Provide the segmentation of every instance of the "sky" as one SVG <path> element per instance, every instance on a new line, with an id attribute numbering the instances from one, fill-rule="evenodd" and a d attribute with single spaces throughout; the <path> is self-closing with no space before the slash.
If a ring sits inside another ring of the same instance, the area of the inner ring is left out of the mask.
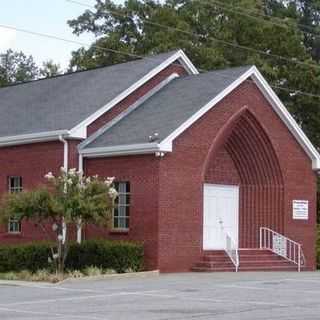
<path id="1" fill-rule="evenodd" d="M 63 38 L 79 41 L 90 44 L 95 39 L 92 35 L 86 34 L 79 37 L 72 34 L 72 29 L 67 25 L 67 21 L 77 17 L 87 9 L 77 4 L 71 3 L 64 0 L 12 0 L 8 1 L 0 0 L 1 4 L 0 17 L 0 25 L 6 25 L 38 32 L 54 35 Z M 10 48 L 17 51 L 22 51 L 28 55 L 32 55 L 39 66 L 44 61 L 52 60 L 56 63 L 59 63 L 62 68 L 66 68 L 71 57 L 71 51 L 75 50 L 81 46 L 51 39 L 44 38 L 7 29 L 0 27 L 0 53 L 5 51 Z M 79 2 L 86 3 L 90 5 L 94 5 L 96 0 L 79 0 Z M 123 3 L 123 0 L 116 0 L 115 3 Z"/>

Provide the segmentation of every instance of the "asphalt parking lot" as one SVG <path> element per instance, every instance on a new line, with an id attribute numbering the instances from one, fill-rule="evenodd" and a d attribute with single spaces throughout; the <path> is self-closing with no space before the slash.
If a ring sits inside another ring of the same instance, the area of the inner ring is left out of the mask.
<path id="1" fill-rule="evenodd" d="M 146 319 L 150 320 L 181 319 L 216 319 L 220 320 L 259 319 L 282 319 L 298 320 L 320 319 L 320 273 L 290 273 L 222 273 L 206 274 L 188 273 L 114 279 L 94 280 L 84 280 L 54 285 L 26 283 L 16 284 L 0 283 L 0 320 L 21 320 L 60 319 L 71 320 L 78 319 L 99 320 Z"/>

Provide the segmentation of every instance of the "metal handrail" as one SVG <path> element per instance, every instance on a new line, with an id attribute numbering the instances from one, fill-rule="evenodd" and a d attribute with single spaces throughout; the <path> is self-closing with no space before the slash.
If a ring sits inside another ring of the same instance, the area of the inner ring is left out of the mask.
<path id="1" fill-rule="evenodd" d="M 226 244 L 225 251 L 234 265 L 236 269 L 236 272 L 238 272 L 239 266 L 239 255 L 237 246 L 235 242 L 228 233 L 225 232 L 226 238 Z"/>
<path id="2" fill-rule="evenodd" d="M 260 249 L 266 249 L 271 251 L 276 254 L 297 265 L 299 273 L 301 270 L 301 266 L 305 264 L 305 260 L 301 244 L 269 228 L 265 227 L 260 227 Z M 275 242 L 279 242 L 277 247 Z"/>
<path id="3" fill-rule="evenodd" d="M 238 247 L 236 243 L 232 238 L 225 230 L 223 225 L 223 221 L 220 217 L 219 221 L 222 233 L 224 234 L 225 238 L 225 246 L 224 250 L 234 265 L 236 270 L 236 272 L 238 272 L 240 261 L 239 263 L 239 258 Z"/>

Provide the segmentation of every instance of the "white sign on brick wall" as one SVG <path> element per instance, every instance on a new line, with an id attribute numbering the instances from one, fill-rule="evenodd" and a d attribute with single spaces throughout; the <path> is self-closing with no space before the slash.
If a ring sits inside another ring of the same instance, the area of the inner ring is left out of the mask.
<path id="1" fill-rule="evenodd" d="M 309 202 L 306 200 L 293 200 L 292 204 L 293 212 L 293 219 L 300 220 L 308 220 L 308 208 Z"/>

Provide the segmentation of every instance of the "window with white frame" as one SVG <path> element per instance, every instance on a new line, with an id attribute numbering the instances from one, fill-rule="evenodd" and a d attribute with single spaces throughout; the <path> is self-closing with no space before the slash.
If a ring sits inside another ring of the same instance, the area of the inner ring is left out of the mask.
<path id="1" fill-rule="evenodd" d="M 12 176 L 8 177 L 8 189 L 9 193 L 21 192 L 22 190 L 22 177 L 18 176 Z M 16 218 L 15 217 L 11 217 L 9 220 L 8 225 L 8 232 L 11 233 L 21 233 L 21 222 Z"/>
<path id="2" fill-rule="evenodd" d="M 129 225 L 130 213 L 129 215 L 130 207 L 130 183 L 128 182 L 115 182 L 114 184 L 117 191 L 118 192 L 118 196 L 115 201 L 115 205 L 113 211 L 113 229 L 124 230 L 125 230 L 129 229 Z"/>

